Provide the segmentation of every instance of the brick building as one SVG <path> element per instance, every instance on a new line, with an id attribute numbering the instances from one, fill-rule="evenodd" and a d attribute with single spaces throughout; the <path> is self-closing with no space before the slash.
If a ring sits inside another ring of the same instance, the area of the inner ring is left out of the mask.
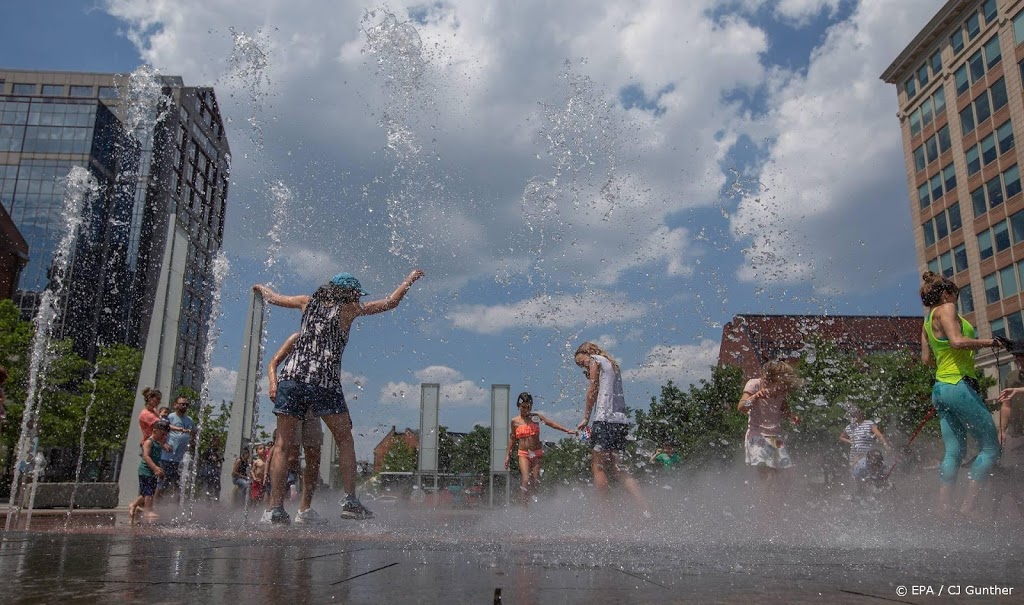
<path id="1" fill-rule="evenodd" d="M 395 432 L 397 427 L 393 426 L 390 430 L 374 448 L 373 453 L 373 473 L 381 473 L 385 457 L 395 440 L 400 440 L 413 449 L 418 451 L 419 447 L 419 431 L 407 427 L 402 433 Z"/>
<path id="2" fill-rule="evenodd" d="M 724 326 L 720 348 L 718 365 L 731 365 L 741 367 L 745 378 L 756 377 L 763 362 L 779 359 L 788 360 L 798 358 L 811 338 L 819 338 L 833 342 L 842 350 L 863 354 L 873 352 L 889 352 L 907 350 L 915 355 L 919 353 L 922 316 L 851 316 L 777 315 L 742 314 L 736 316 Z"/>

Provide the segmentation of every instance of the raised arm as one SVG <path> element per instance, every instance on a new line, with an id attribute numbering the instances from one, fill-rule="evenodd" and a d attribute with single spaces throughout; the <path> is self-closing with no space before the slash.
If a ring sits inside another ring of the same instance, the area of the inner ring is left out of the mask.
<path id="1" fill-rule="evenodd" d="M 886 449 L 891 449 L 891 445 L 887 438 L 881 430 L 877 425 L 873 424 L 872 427 L 872 431 L 876 437 L 880 440 Z"/>
<path id="2" fill-rule="evenodd" d="M 388 297 L 361 305 L 361 315 L 370 315 L 380 313 L 391 310 L 397 307 L 415 281 L 424 276 L 424 272 L 419 269 L 414 269 L 396 288 Z"/>
<path id="3" fill-rule="evenodd" d="M 278 382 L 277 369 L 279 364 L 286 358 L 293 348 L 296 341 L 299 336 L 299 332 L 295 332 L 289 336 L 268 363 L 268 395 L 271 400 L 276 401 Z"/>
<path id="4" fill-rule="evenodd" d="M 847 445 L 852 445 L 852 441 L 847 434 L 846 429 L 843 429 L 839 436 L 839 442 L 843 443 Z"/>
<path id="5" fill-rule="evenodd" d="M 274 291 L 268 286 L 261 284 L 257 284 L 253 286 L 253 290 L 262 296 L 263 300 L 269 304 L 282 307 L 299 309 L 303 312 L 310 299 L 309 295 L 282 295 Z"/>

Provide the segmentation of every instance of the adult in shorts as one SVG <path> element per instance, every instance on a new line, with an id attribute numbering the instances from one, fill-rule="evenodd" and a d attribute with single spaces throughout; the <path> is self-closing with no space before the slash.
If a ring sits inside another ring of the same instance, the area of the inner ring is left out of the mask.
<path id="1" fill-rule="evenodd" d="M 577 425 L 577 430 L 585 430 L 593 419 L 590 441 L 592 445 L 592 469 L 595 487 L 602 497 L 606 497 L 609 490 L 609 475 L 615 477 L 633 498 L 644 517 L 649 518 L 650 513 L 639 485 L 621 461 L 621 455 L 625 448 L 630 425 L 625 408 L 625 402 L 619 365 L 609 353 L 593 342 L 583 342 L 575 352 L 574 363 L 583 369 L 588 381 L 588 388 L 586 392 L 584 419 Z"/>
<path id="2" fill-rule="evenodd" d="M 253 286 L 268 304 L 298 309 L 302 311 L 301 329 L 291 351 L 281 364 L 274 397 L 278 426 L 278 444 L 280 451 L 289 451 L 292 446 L 295 428 L 309 414 L 320 417 L 331 432 L 339 449 L 339 466 L 345 497 L 342 509 L 342 518 L 363 519 L 372 517 L 372 513 L 356 497 L 357 473 L 351 420 L 342 389 L 340 371 L 342 356 L 348 341 L 352 324 L 358 317 L 381 313 L 396 308 L 416 280 L 423 276 L 423 271 L 416 269 L 411 272 L 387 298 L 363 304 L 359 299 L 366 294 L 358 280 L 351 274 L 341 272 L 311 295 L 280 295 L 264 285 Z M 262 520 L 268 523 L 288 523 L 291 519 L 283 507 L 287 462 L 287 456 L 278 456 L 271 470 L 271 499 Z"/>

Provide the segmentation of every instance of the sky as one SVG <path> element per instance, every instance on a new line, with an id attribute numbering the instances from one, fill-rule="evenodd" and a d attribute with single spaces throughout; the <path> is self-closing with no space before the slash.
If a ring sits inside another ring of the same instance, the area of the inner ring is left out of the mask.
<path id="1" fill-rule="evenodd" d="M 237 373 L 248 292 L 253 283 L 269 283 L 283 293 L 309 293 L 340 270 L 355 273 L 374 299 L 388 295 L 415 266 L 427 273 L 395 311 L 357 320 L 342 364 L 360 459 L 392 428 L 418 427 L 419 384 L 441 383 L 441 423 L 458 432 L 490 422 L 490 384 L 533 393 L 537 409 L 568 425 L 581 420 L 586 381 L 571 361 L 574 348 L 588 339 L 603 344 L 622 365 L 628 404 L 642 409 L 669 379 L 682 385 L 711 376 L 723 325 L 739 313 L 912 315 L 920 313 L 917 271 L 895 91 L 878 76 L 941 6 L 940 0 L 565 0 L 554 2 L 311 0 L 4 0 L 0 61 L 8 68 L 127 72 L 146 64 L 193 85 L 214 86 L 226 122 L 233 166 L 223 249 L 232 267 L 222 289 L 224 311 L 209 384 L 213 398 L 231 398 Z M 267 328 L 269 353 L 298 327 L 298 312 L 275 308 Z M 272 427 L 269 403 L 263 401 L 260 421 Z"/>

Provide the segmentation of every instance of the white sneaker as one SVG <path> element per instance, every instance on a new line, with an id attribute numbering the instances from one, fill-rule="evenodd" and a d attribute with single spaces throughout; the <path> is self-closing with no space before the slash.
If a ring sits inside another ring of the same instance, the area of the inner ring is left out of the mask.
<path id="1" fill-rule="evenodd" d="M 317 525 L 326 524 L 328 520 L 320 516 L 316 510 L 311 508 L 304 511 L 300 511 L 296 514 L 294 522 L 297 524 Z"/>
<path id="2" fill-rule="evenodd" d="M 290 518 L 286 511 L 282 508 L 278 507 L 271 510 L 265 510 L 260 520 L 260 524 L 290 524 Z"/>

